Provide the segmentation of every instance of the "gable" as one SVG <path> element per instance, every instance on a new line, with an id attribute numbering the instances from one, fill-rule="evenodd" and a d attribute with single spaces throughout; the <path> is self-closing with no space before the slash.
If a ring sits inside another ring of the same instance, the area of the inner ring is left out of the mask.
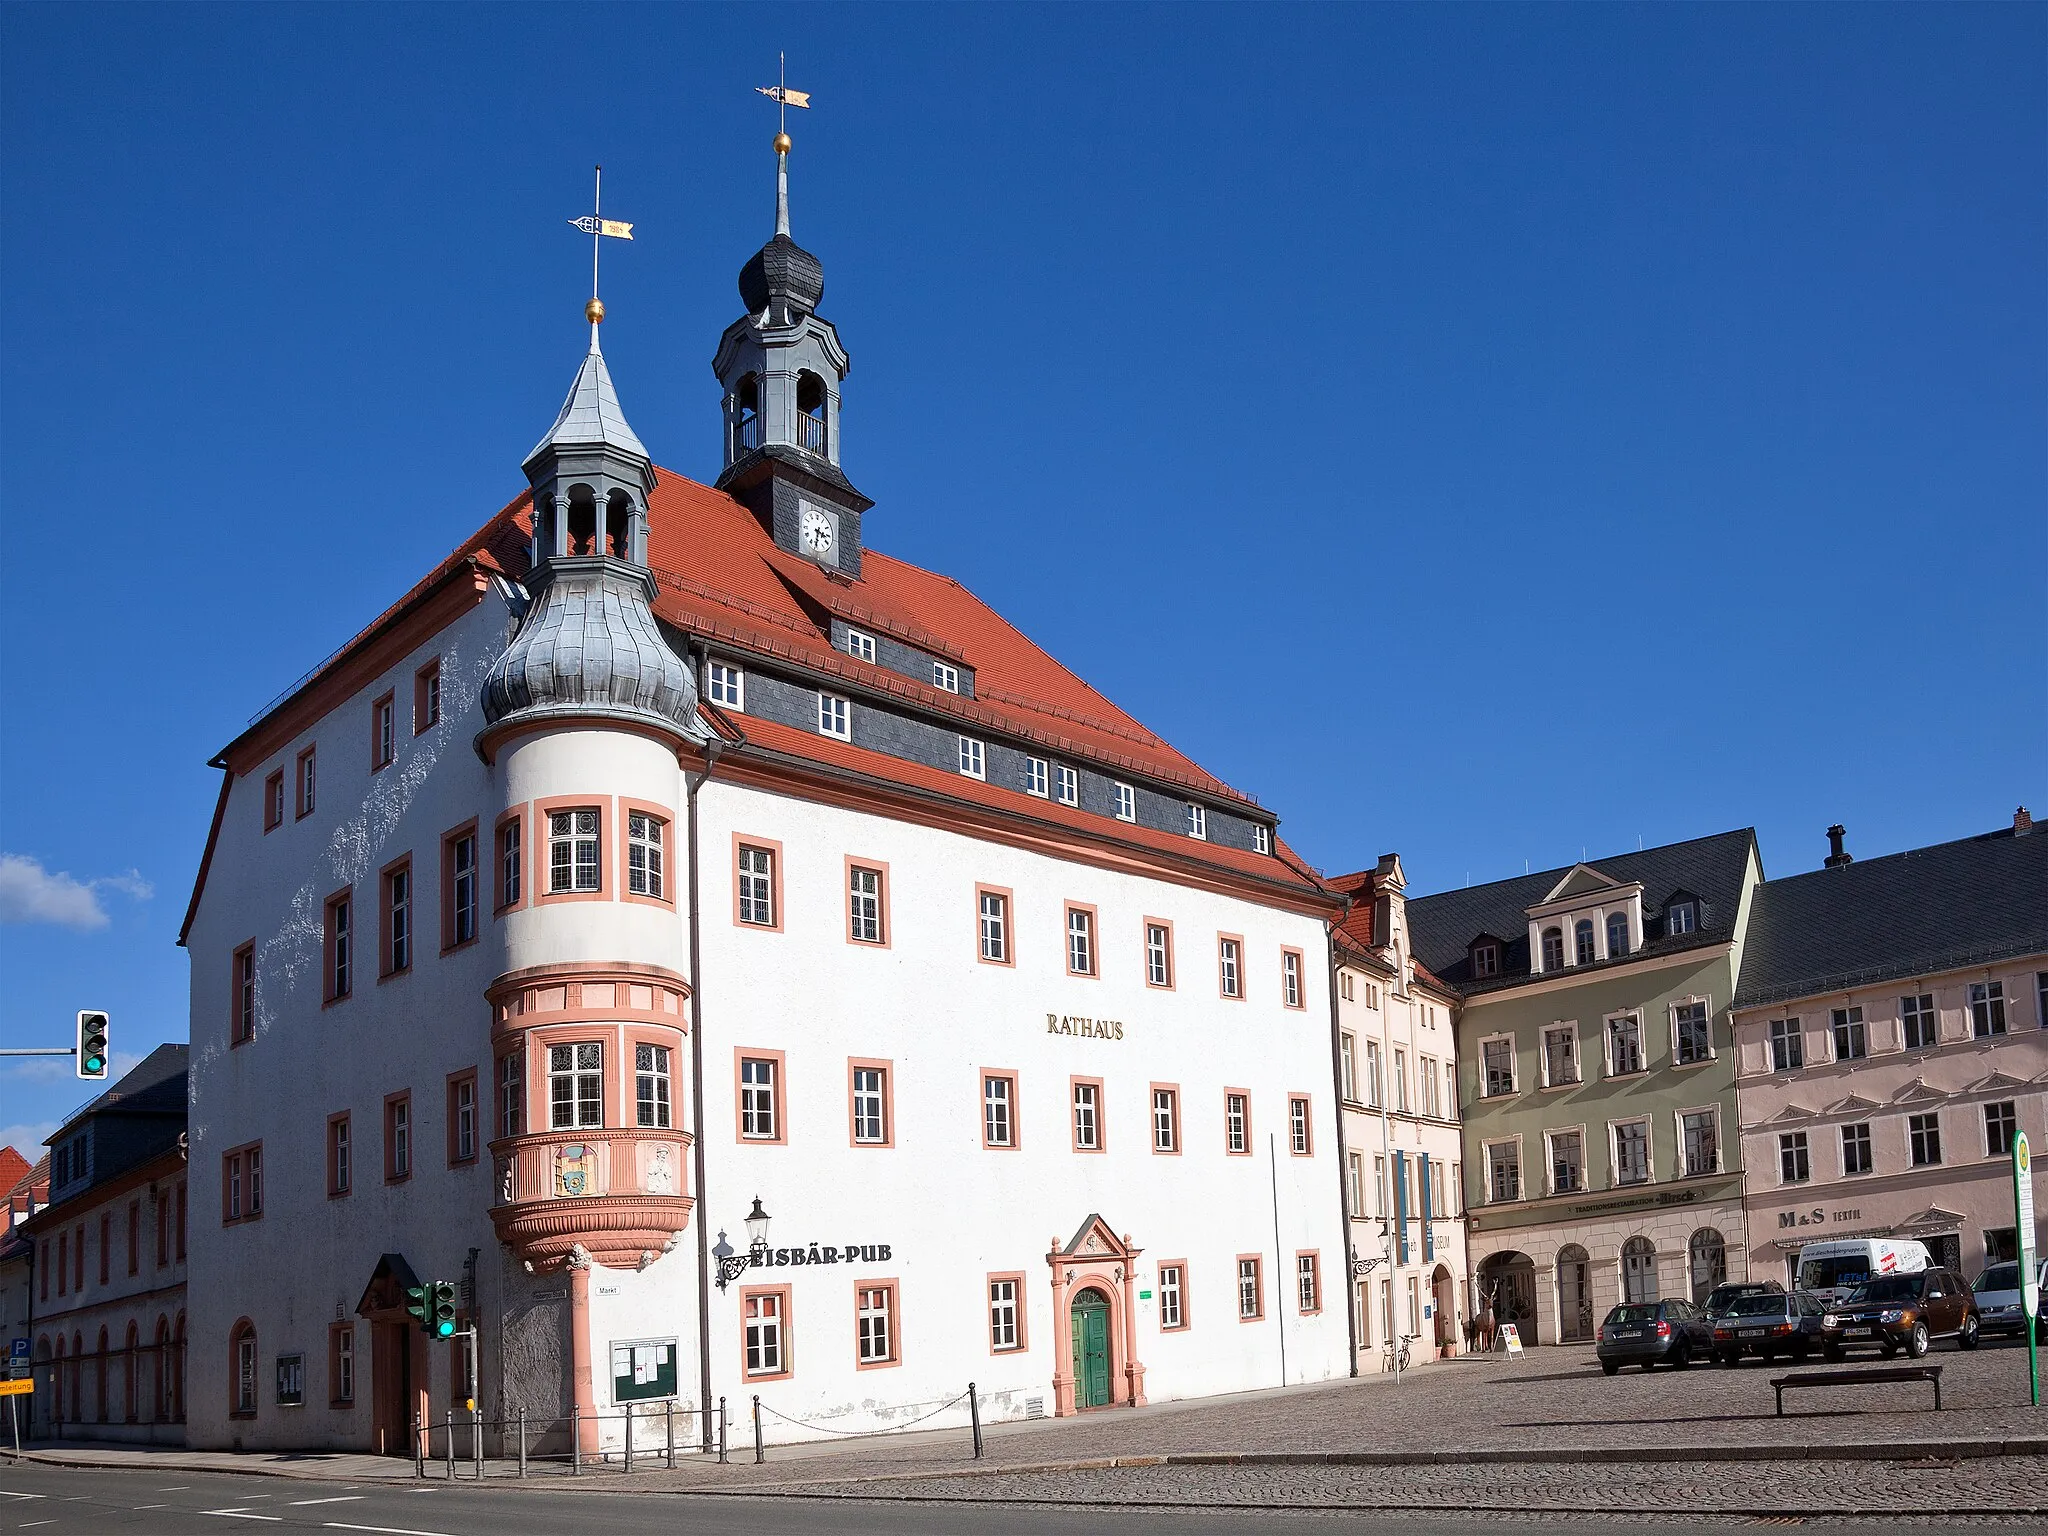
<path id="1" fill-rule="evenodd" d="M 1622 888 L 1622 884 L 1583 862 L 1574 866 L 1548 893 L 1538 905 L 1546 905 L 1558 901 L 1605 893 Z"/>

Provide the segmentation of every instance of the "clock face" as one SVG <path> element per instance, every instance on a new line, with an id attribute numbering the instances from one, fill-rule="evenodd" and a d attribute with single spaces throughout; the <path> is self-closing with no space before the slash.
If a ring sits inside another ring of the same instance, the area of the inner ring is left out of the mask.
<path id="1" fill-rule="evenodd" d="M 806 506 L 802 511 L 799 528 L 799 543 L 804 551 L 817 557 L 831 553 L 835 540 L 835 531 L 831 518 L 820 509 Z"/>

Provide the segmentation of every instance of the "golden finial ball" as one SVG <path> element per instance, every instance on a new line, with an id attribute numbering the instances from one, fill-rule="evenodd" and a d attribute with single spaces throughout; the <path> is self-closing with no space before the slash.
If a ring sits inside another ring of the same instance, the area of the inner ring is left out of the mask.
<path id="1" fill-rule="evenodd" d="M 600 299 L 593 297 L 585 306 L 586 319 L 593 324 L 601 323 L 605 316 L 605 308 Z"/>
<path id="2" fill-rule="evenodd" d="M 778 132 L 773 142 L 774 149 L 779 154 L 787 154 L 791 148 L 792 142 L 789 136 L 783 132 Z"/>

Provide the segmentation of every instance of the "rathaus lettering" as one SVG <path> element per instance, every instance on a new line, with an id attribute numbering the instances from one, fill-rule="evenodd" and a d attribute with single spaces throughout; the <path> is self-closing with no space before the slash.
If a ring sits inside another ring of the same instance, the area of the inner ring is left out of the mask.
<path id="1" fill-rule="evenodd" d="M 1047 1013 L 1047 1032 L 1052 1034 L 1109 1040 L 1123 1039 L 1123 1022 Z"/>

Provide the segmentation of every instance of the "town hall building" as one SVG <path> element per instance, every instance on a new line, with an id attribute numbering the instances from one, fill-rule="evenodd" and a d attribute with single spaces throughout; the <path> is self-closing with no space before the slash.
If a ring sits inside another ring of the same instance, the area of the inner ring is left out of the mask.
<path id="1" fill-rule="evenodd" d="M 777 136 L 777 231 L 740 272 L 744 309 L 715 347 L 721 469 L 709 485 L 656 466 L 618 401 L 589 305 L 590 344 L 557 420 L 523 462 L 528 487 L 218 756 L 224 782 L 181 939 L 191 953 L 189 1361 L 183 1409 L 192 1446 L 412 1448 L 412 1428 L 466 1402 L 462 1348 L 428 1340 L 405 1312 L 410 1287 L 451 1280 L 477 1340 L 477 1411 L 598 1452 L 622 1443 L 622 1414 L 761 1400 L 768 1439 L 965 1420 L 970 1380 L 984 1419 L 1057 1415 L 1329 1378 L 1351 1370 L 1329 930 L 1343 902 L 1281 843 L 1274 815 L 1190 761 L 1055 661 L 958 583 L 877 550 L 887 513 L 855 487 L 839 449 L 848 349 L 822 312 L 823 267 L 789 234 L 786 137 Z"/>

